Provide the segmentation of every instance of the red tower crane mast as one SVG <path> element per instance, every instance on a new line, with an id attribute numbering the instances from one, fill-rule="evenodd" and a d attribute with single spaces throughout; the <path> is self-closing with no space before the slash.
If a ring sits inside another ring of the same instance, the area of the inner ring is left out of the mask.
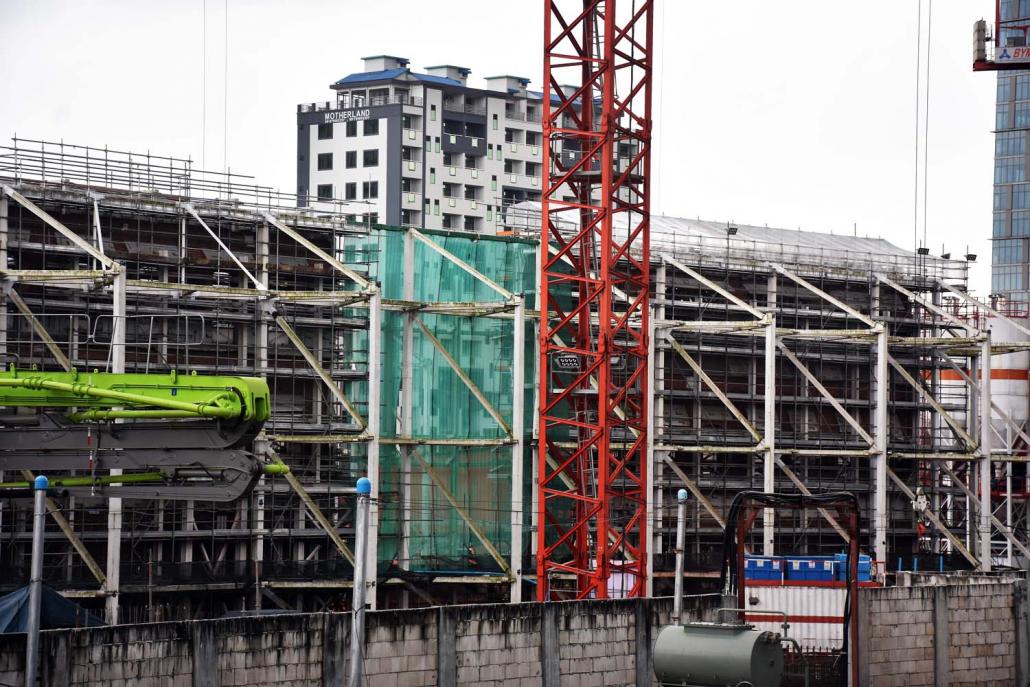
<path id="1" fill-rule="evenodd" d="M 648 412 L 649 196 L 653 0 L 545 0 L 544 92 L 543 115 L 545 186 L 542 197 L 539 453 L 537 531 L 537 599 L 644 595 L 646 572 L 646 493 Z"/>

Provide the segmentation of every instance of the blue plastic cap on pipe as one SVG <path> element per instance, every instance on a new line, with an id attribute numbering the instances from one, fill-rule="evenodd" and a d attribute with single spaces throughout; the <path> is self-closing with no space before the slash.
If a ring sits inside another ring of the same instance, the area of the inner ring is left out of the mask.
<path id="1" fill-rule="evenodd" d="M 35 490 L 47 490 L 49 486 L 49 479 L 45 476 L 42 475 L 35 477 L 33 485 Z"/>
<path id="2" fill-rule="evenodd" d="M 688 500 L 689 494 L 686 489 L 679 489 L 677 493 L 677 498 L 679 502 L 684 502 Z"/>
<path id="3" fill-rule="evenodd" d="M 358 495 L 369 495 L 371 492 L 372 484 L 370 480 L 366 477 L 361 477 L 357 482 L 356 487 Z"/>

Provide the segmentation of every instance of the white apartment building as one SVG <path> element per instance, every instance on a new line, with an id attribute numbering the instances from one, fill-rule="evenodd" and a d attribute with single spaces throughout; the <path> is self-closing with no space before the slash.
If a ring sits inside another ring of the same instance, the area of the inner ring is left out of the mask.
<path id="1" fill-rule="evenodd" d="M 467 86 L 470 69 L 451 65 L 428 66 L 423 74 L 410 70 L 405 58 L 383 55 L 363 58 L 365 69 L 334 82 L 335 101 L 298 105 L 297 195 L 316 206 L 325 203 L 341 204 L 357 220 L 440 229 L 453 229 L 494 234 L 503 229 L 501 208 L 541 198 L 543 147 L 541 123 L 542 93 L 527 90 L 529 79 L 506 75 L 485 78 L 485 89 Z"/>

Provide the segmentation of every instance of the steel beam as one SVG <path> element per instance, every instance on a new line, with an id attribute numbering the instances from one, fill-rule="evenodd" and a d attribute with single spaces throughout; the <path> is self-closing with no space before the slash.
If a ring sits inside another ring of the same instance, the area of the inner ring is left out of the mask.
<path id="1" fill-rule="evenodd" d="M 355 421 L 364 430 L 368 430 L 369 424 L 331 376 L 324 368 L 283 315 L 275 315 L 275 322 L 327 387 L 334 397 L 340 402 Z"/>
<path id="2" fill-rule="evenodd" d="M 1030 548 L 1018 540 L 1012 533 L 1011 528 L 1004 523 L 991 512 L 990 520 L 997 529 L 1006 539 L 1010 545 L 1013 545 L 1021 551 L 1026 558 L 1030 559 Z M 957 485 L 969 498 L 978 499 L 977 493 L 961 480 L 951 467 L 945 463 L 940 466 L 950 477 L 955 485 Z"/>
<path id="3" fill-rule="evenodd" d="M 955 536 L 945 524 L 931 510 L 927 509 L 924 513 L 927 517 L 934 525 L 973 566 L 975 568 L 981 568 L 981 563 L 968 549 L 959 538 Z M 915 501 L 915 494 L 909 488 L 893 471 L 888 468 L 887 473 L 890 478 L 907 497 L 909 499 Z"/>
<path id="4" fill-rule="evenodd" d="M 733 293 L 672 257 L 663 253 L 660 257 L 663 263 L 671 265 L 738 306 L 748 312 L 757 320 L 764 320 L 765 314 L 753 306 L 738 297 Z"/>
<path id="5" fill-rule="evenodd" d="M 762 443 L 764 448 L 763 473 L 763 491 L 769 495 L 775 492 L 775 466 L 776 454 L 775 449 L 776 421 L 775 406 L 777 393 L 776 386 L 776 352 L 777 344 L 775 318 L 774 313 L 768 313 L 767 319 L 764 354 L 764 387 L 763 398 L 764 420 L 764 434 Z M 773 556 L 775 549 L 775 509 L 765 507 L 763 515 L 763 555 Z M 769 280 L 775 285 L 775 274 Z"/>
<path id="6" fill-rule="evenodd" d="M 417 314 L 414 318 L 415 323 L 436 349 L 440 353 L 451 368 L 487 412 L 498 424 L 508 436 L 512 436 L 512 429 L 501 413 L 492 405 L 485 395 L 437 337 L 430 331 Z"/>
<path id="7" fill-rule="evenodd" d="M 510 581 L 515 577 L 508 563 L 481 529 L 459 503 L 455 497 L 424 458 L 418 448 L 413 448 L 412 453 L 423 471 L 429 478 L 476 537 L 482 544 L 492 558 L 496 561 Z"/>
<path id="8" fill-rule="evenodd" d="M 674 472 L 708 512 L 724 530 L 727 525 L 723 517 L 701 490 L 696 483 L 691 480 L 681 468 L 675 464 L 671 457 L 665 455 L 662 460 Z"/>
<path id="9" fill-rule="evenodd" d="M 370 281 L 329 254 L 291 227 L 277 219 L 273 214 L 265 212 L 263 216 L 267 222 L 280 231 L 288 236 L 354 282 L 364 290 L 373 290 L 378 289 Z"/>
<path id="10" fill-rule="evenodd" d="M 807 496 L 811 496 L 812 492 L 807 487 L 803 481 L 777 456 L 776 464 L 797 488 L 802 493 Z M 839 523 L 825 508 L 820 507 L 816 509 L 843 539 L 846 542 L 850 542 L 850 537 L 843 527 Z"/>
<path id="11" fill-rule="evenodd" d="M 793 352 L 789 350 L 783 342 L 777 342 L 777 346 L 784 355 L 803 375 L 822 396 L 855 431 L 864 440 L 871 446 L 875 446 L 875 440 L 861 425 L 840 403 L 825 387 L 806 365 L 802 363 Z"/>
<path id="12" fill-rule="evenodd" d="M 780 265 L 775 263 L 769 263 L 769 266 L 775 271 L 793 281 L 805 289 L 830 303 L 840 310 L 857 319 L 872 328 L 877 326 L 876 322 L 823 290 L 815 286 L 803 278 Z"/>
<path id="13" fill-rule="evenodd" d="M 249 279 L 254 285 L 257 290 L 263 292 L 268 290 L 267 285 L 258 280 L 243 264 L 235 254 L 221 239 L 204 221 L 195 210 L 191 204 L 186 203 L 181 206 L 185 211 L 191 215 L 211 237 L 223 251 Z"/>
<path id="14" fill-rule="evenodd" d="M 26 318 L 35 332 L 58 363 L 66 371 L 71 371 L 73 367 L 69 359 L 29 307 L 17 292 L 13 286 L 9 286 L 5 290 L 7 297 Z"/>
<path id="15" fill-rule="evenodd" d="M 881 327 L 877 335 L 875 373 L 874 429 L 875 447 L 873 474 L 873 496 L 872 500 L 873 548 L 876 565 L 884 566 L 878 573 L 885 576 L 887 559 L 887 537 L 889 513 L 887 500 L 888 462 L 888 441 L 889 429 L 888 420 L 890 379 L 889 374 L 889 362 L 888 335 L 885 327 Z M 874 286 L 873 311 L 878 314 L 880 300 L 878 286 Z"/>
<path id="16" fill-rule="evenodd" d="M 463 260 L 441 246 L 431 239 L 414 228 L 407 229 L 417 240 L 469 274 L 485 285 L 498 293 L 506 300 L 511 300 L 514 294 L 487 277 L 479 271 Z"/>
<path id="17" fill-rule="evenodd" d="M 978 444 L 961 425 L 940 403 L 936 398 L 891 356 L 888 357 L 889 363 L 909 385 L 913 387 L 917 392 L 949 425 L 970 450 L 975 450 Z"/>
<path id="18" fill-rule="evenodd" d="M 87 241 L 61 223 L 8 185 L 2 185 L 1 190 L 7 195 L 59 233 L 76 246 L 99 262 L 106 269 L 111 270 L 115 269 L 115 263 Z"/>
<path id="19" fill-rule="evenodd" d="M 763 441 L 763 436 L 720 388 L 716 384 L 700 365 L 673 336 L 671 332 L 666 332 L 664 337 L 676 352 L 691 368 L 699 378 L 717 397 L 757 442 Z"/>

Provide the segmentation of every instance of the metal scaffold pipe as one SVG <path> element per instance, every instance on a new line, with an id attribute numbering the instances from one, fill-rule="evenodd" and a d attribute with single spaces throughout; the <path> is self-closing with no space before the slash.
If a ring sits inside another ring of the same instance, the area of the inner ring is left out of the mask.
<path id="1" fill-rule="evenodd" d="M 34 513 L 29 594 L 29 613 L 27 631 L 25 675 L 25 687 L 35 687 L 39 660 L 39 640 L 42 585 L 42 571 L 43 541 L 46 511 L 46 492 L 49 485 L 47 477 L 41 475 L 36 477 L 33 483 L 34 495 Z"/>
<path id="2" fill-rule="evenodd" d="M 685 527 L 688 493 L 687 489 L 680 489 L 677 494 L 677 516 L 675 576 L 674 583 L 674 603 L 672 619 L 673 624 L 680 624 L 682 619 L 683 585 L 685 542 Z"/>

